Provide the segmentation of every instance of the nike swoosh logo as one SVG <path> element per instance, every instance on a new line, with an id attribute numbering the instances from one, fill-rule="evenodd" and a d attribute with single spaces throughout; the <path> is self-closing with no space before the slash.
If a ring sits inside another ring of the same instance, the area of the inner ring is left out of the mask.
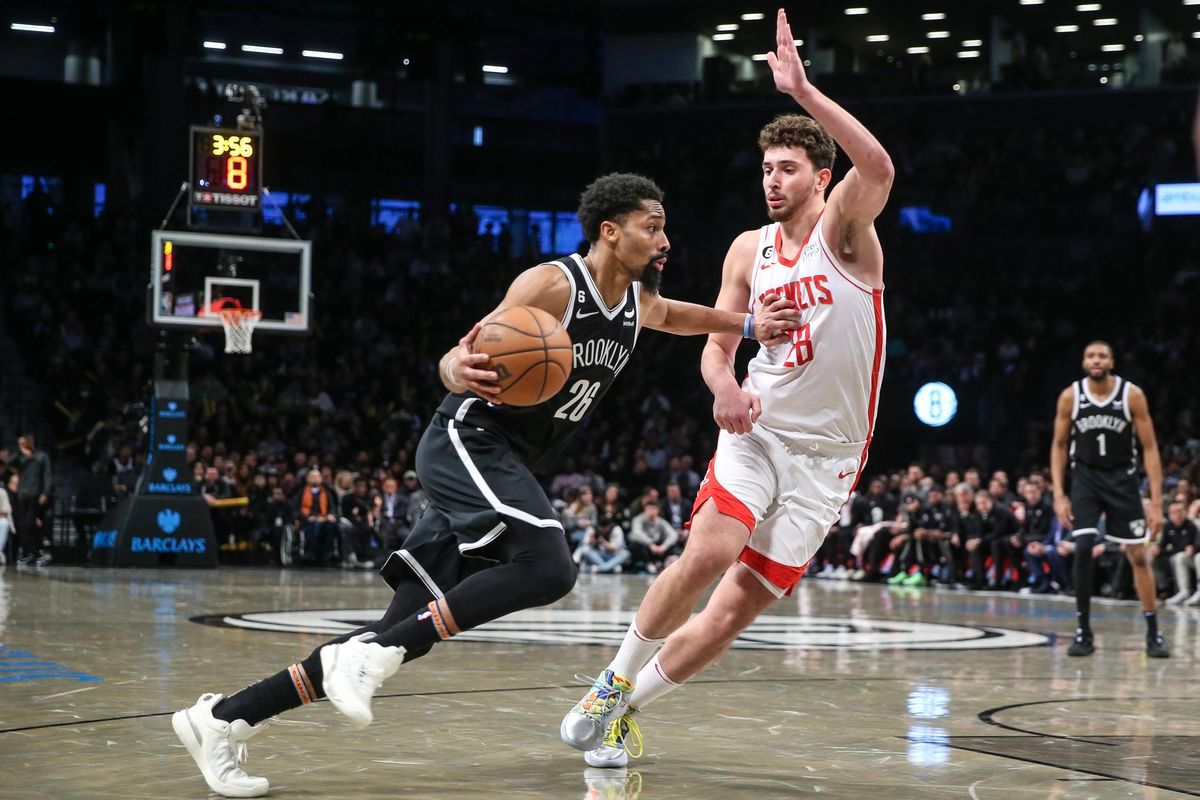
<path id="1" fill-rule="evenodd" d="M 598 313 L 598 311 L 587 312 L 579 311 L 576 316 L 577 319 L 582 319 L 594 315 Z"/>
<path id="2" fill-rule="evenodd" d="M 844 479 L 849 476 L 855 474 L 855 469 L 847 472 L 840 472 L 837 479 Z"/>
<path id="3" fill-rule="evenodd" d="M 775 265 L 772 263 L 765 263 L 760 266 L 760 270 L 767 269 Z"/>

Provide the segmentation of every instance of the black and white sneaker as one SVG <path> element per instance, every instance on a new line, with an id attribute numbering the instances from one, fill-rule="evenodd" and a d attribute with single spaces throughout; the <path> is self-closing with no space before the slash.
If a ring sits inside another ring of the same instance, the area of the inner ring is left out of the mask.
<path id="1" fill-rule="evenodd" d="M 1161 633 L 1157 633 L 1152 637 L 1148 636 L 1147 640 L 1146 651 L 1149 658 L 1169 658 L 1171 654 L 1164 637 Z"/>
<path id="2" fill-rule="evenodd" d="M 1067 652 L 1069 656 L 1089 656 L 1093 654 L 1095 650 L 1093 639 L 1093 635 L 1091 631 L 1078 631 Z"/>

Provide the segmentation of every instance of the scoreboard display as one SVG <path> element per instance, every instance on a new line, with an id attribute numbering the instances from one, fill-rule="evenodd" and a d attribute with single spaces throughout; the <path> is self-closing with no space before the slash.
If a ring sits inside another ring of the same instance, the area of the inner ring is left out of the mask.
<path id="1" fill-rule="evenodd" d="M 191 131 L 190 207 L 234 211 L 259 211 L 260 201 L 263 138 L 261 130 L 225 129 L 192 126 Z"/>

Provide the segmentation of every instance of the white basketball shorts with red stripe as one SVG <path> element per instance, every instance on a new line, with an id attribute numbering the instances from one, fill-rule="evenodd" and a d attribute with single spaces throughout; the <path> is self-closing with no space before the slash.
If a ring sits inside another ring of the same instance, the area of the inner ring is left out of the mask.
<path id="1" fill-rule="evenodd" d="M 717 449 L 698 492 L 693 509 L 693 516 L 711 498 L 720 513 L 743 522 L 751 534 L 738 559 L 766 588 L 780 598 L 790 593 L 836 521 L 856 482 L 866 451 L 864 443 L 844 443 L 818 439 L 784 440 L 756 425 L 749 434 L 736 435 L 723 431 L 719 434 Z"/>

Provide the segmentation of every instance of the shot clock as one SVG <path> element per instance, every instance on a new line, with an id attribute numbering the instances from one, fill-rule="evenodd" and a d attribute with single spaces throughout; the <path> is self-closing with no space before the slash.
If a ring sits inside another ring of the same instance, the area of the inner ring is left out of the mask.
<path id="1" fill-rule="evenodd" d="M 194 208 L 248 212 L 256 212 L 260 209 L 261 165 L 263 141 L 261 130 L 222 129 L 192 126 L 191 131 L 191 182 L 190 205 Z"/>

